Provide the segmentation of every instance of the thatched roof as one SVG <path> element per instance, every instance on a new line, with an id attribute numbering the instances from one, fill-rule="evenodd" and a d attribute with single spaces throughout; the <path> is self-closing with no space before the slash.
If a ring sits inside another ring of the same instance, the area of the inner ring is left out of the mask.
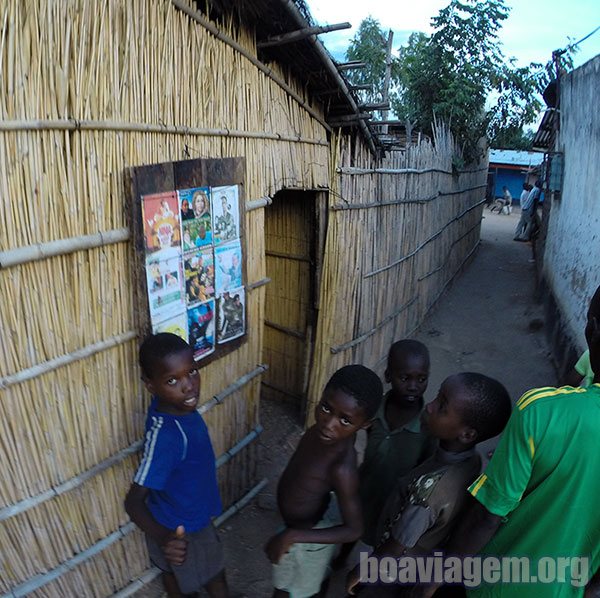
<path id="1" fill-rule="evenodd" d="M 359 113 L 358 102 L 349 89 L 349 84 L 337 67 L 335 61 L 315 35 L 293 42 L 261 48 L 260 43 L 280 35 L 297 31 L 315 25 L 304 0 L 210 0 L 210 17 L 217 18 L 232 16 L 240 23 L 244 23 L 254 28 L 257 36 L 258 58 L 266 64 L 273 62 L 285 65 L 295 77 L 306 83 L 308 90 L 323 102 L 326 119 L 337 127 L 345 120 L 344 126 L 359 126 L 371 146 L 377 140 L 366 121 L 358 118 Z"/>

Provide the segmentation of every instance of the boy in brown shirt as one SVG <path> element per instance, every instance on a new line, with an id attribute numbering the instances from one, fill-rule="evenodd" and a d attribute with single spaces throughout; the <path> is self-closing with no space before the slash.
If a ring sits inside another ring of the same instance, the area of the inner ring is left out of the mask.
<path id="1" fill-rule="evenodd" d="M 431 434 L 439 439 L 439 447 L 435 454 L 400 480 L 382 512 L 378 528 L 379 543 L 372 557 L 415 555 L 426 556 L 442 546 L 465 504 L 468 495 L 465 489 L 478 475 L 481 465 L 480 458 L 475 449 L 477 443 L 497 435 L 502 431 L 511 414 L 511 401 L 506 389 L 498 382 L 484 375 L 473 373 L 463 373 L 447 378 L 442 384 L 435 400 L 426 406 L 422 419 Z M 360 592 L 361 597 L 373 595 L 382 596 L 401 596 L 406 587 L 392 585 L 387 587 L 368 588 Z M 358 566 L 348 575 L 347 586 L 348 592 L 353 594 L 360 581 L 360 570 Z"/>

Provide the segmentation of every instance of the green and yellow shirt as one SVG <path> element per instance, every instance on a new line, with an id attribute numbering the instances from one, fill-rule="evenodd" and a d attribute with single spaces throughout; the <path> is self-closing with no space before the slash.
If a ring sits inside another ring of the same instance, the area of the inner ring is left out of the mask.
<path id="1" fill-rule="evenodd" d="M 470 493 L 491 513 L 506 518 L 496 534 L 481 552 L 486 555 L 526 557 L 531 559 L 530 573 L 537 577 L 539 560 L 545 557 L 589 557 L 591 575 L 599 568 L 600 560 L 600 384 L 594 384 L 588 388 L 548 387 L 530 390 L 521 397 L 516 406 L 491 461 L 485 471 L 469 488 Z M 481 598 L 486 597 L 551 598 L 583 596 L 584 587 L 577 587 L 571 582 L 580 574 L 574 561 L 565 570 L 556 574 L 563 578 L 553 583 L 503 583 L 484 585 L 468 592 L 469 596 Z M 548 570 L 541 579 L 547 579 Z"/>

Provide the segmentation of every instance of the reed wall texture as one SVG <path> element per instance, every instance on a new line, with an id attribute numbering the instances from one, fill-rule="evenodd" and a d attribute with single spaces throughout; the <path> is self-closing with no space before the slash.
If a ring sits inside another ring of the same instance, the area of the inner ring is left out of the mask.
<path id="1" fill-rule="evenodd" d="M 328 146 L 324 127 L 281 86 L 240 53 L 166 0 L 32 2 L 0 1 L 0 253 L 18 248 L 129 228 L 129 208 L 125 202 L 125 169 L 131 166 L 199 157 L 245 157 L 246 163 L 245 197 L 249 200 L 271 195 L 284 186 L 312 187 L 328 185 Z M 149 567 L 140 534 L 130 532 L 122 505 L 138 457 L 136 452 L 107 464 L 116 454 L 140 441 L 147 398 L 139 381 L 133 293 L 132 248 L 128 239 L 0 269 L 0 328 L 2 335 L 0 362 L 0 534 L 0 594 L 55 596 L 105 596 L 125 586 Z M 247 293 L 248 341 L 240 349 L 203 369 L 202 401 L 208 401 L 257 368 L 262 358 L 264 285 Z M 223 455 L 258 426 L 259 377 L 253 378 L 205 413 L 217 455 Z M 219 469 L 224 502 L 231 505 L 255 484 L 255 449 L 251 444 Z M 265 278 L 263 210 L 252 210 L 246 213 L 247 279 L 250 284 Z M 224 29 L 223 34 L 250 53 L 255 53 L 252 31 Z M 99 347 L 91 355 L 77 358 L 88 347 Z M 87 478 L 87 472 L 100 465 L 100 472 Z M 286 77 L 273 65 L 274 77 Z M 301 84 L 288 82 L 301 95 Z"/>
<path id="2" fill-rule="evenodd" d="M 457 151 L 450 135 L 440 127 L 433 144 L 426 140 L 403 151 L 391 152 L 387 159 L 376 161 L 361 143 L 352 143 L 350 137 L 336 137 L 331 145 L 331 180 L 329 196 L 329 220 L 320 288 L 319 314 L 309 395 L 308 421 L 312 421 L 312 409 L 329 377 L 341 366 L 351 363 L 362 363 L 383 376 L 388 350 L 392 342 L 411 335 L 440 295 L 478 246 L 487 170 L 487 159 L 460 172 L 455 171 L 451 162 Z"/>
<path id="3" fill-rule="evenodd" d="M 254 35 L 250 29 L 210 25 L 183 10 L 168 0 L 42 1 L 0 0 L 0 354 L 0 596 L 107 596 L 131 586 L 149 567 L 141 535 L 129 522 L 121 505 L 138 460 L 147 397 L 139 380 L 133 290 L 134 271 L 124 173 L 128 167 L 191 158 L 244 157 L 246 162 L 245 197 L 251 201 L 287 188 L 321 190 L 327 216 L 319 221 L 322 253 L 317 283 L 314 357 L 297 378 L 308 386 L 311 406 L 329 375 L 343 363 L 362 362 L 380 371 L 390 341 L 410 333 L 475 246 L 479 237 L 478 183 L 486 181 L 484 172 L 451 176 L 451 140 L 441 135 L 435 147 L 425 143 L 377 164 L 360 139 L 328 134 L 320 108 L 280 66 L 257 67 Z M 216 454 L 220 457 L 219 478 L 225 504 L 233 503 L 255 485 L 256 445 L 250 442 L 259 433 L 258 408 L 264 352 L 265 286 L 257 285 L 247 296 L 248 341 L 239 349 L 202 369 L 202 399 Z M 267 277 L 265 209 L 246 211 L 247 279 L 250 287 Z M 443 169 L 422 175 L 345 172 L 340 168 Z M 269 242 L 273 254 L 286 235 L 281 238 Z M 289 363 L 309 363 L 298 353 Z"/>

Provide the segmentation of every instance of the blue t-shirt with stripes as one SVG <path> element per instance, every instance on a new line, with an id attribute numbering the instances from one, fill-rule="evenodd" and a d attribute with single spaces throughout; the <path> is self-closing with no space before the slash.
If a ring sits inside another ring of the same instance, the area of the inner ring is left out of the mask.
<path id="1" fill-rule="evenodd" d="M 199 412 L 178 416 L 156 411 L 157 400 L 153 398 L 146 418 L 144 452 L 141 462 L 133 481 L 139 485 L 151 489 L 146 503 L 155 520 L 171 530 L 182 524 L 187 532 L 195 532 L 207 526 L 212 518 L 220 514 L 222 509 L 216 476 L 215 456 L 205 422 Z"/>

